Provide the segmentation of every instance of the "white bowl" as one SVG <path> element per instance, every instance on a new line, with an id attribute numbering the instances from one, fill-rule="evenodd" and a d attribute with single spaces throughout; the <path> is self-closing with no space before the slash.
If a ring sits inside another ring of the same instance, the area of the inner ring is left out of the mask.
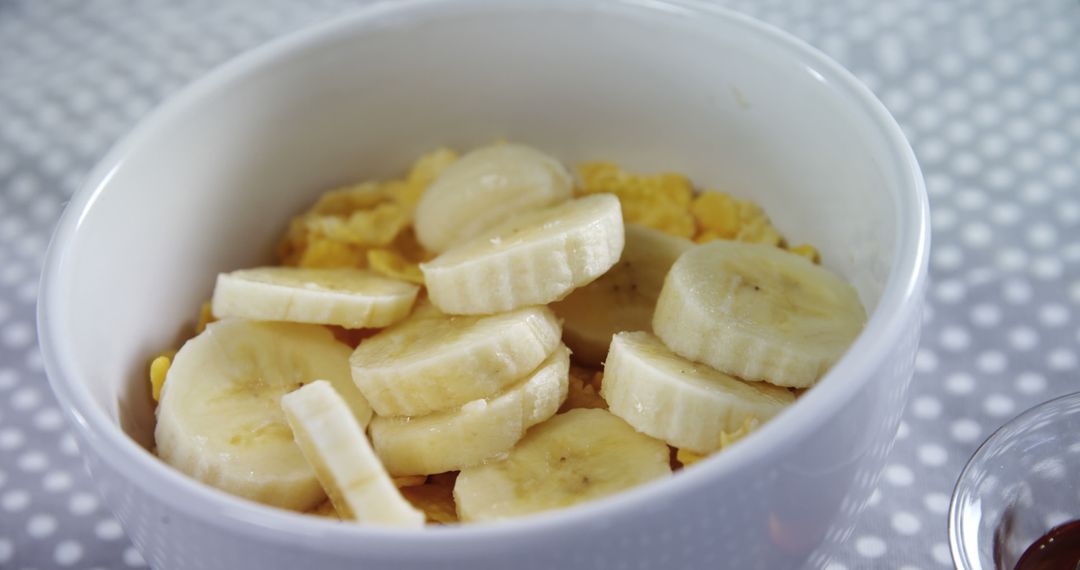
<path id="1" fill-rule="evenodd" d="M 57 229 L 43 276 L 38 323 L 48 373 L 103 496 L 150 564 L 159 569 L 386 568 L 674 568 L 717 566 L 772 569 L 819 563 L 828 545 L 844 539 L 871 491 L 896 429 L 917 346 L 929 238 L 926 195 L 916 161 L 898 126 L 866 88 L 820 53 L 774 28 L 716 7 L 680 1 L 434 0 L 380 3 L 257 49 L 203 78 L 151 115 L 104 159 L 68 207 Z M 538 146 L 570 162 L 606 158 L 632 169 L 685 171 L 695 181 L 758 201 L 791 241 L 815 244 L 828 265 L 853 283 L 872 314 L 865 331 L 843 359 L 799 403 L 735 447 L 672 478 L 586 505 L 499 524 L 406 531 L 341 524 L 264 507 L 201 485 L 151 455 L 152 407 L 147 393 L 146 364 L 154 353 L 179 341 L 220 271 L 267 262 L 288 218 L 335 184 L 399 174 L 414 157 L 442 143 L 466 149 L 501 137 Z"/>

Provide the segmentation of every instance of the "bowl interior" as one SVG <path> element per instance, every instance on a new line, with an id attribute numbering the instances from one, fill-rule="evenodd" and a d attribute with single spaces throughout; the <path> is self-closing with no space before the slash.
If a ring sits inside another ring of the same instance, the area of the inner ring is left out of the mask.
<path id="1" fill-rule="evenodd" d="M 629 169 L 683 171 L 699 184 L 758 201 L 790 241 L 815 244 L 827 265 L 854 284 L 868 309 L 876 307 L 894 261 L 898 241 L 916 230 L 902 226 L 901 202 L 914 190 L 878 110 L 831 69 L 821 69 L 799 46 L 736 18 L 702 18 L 677 5 L 623 2 L 587 4 L 559 1 L 545 3 L 423 2 L 388 8 L 332 26 L 320 34 L 291 39 L 246 57 L 188 90 L 149 120 L 111 155 L 91 181 L 63 249 L 49 292 L 51 326 L 66 360 L 100 407 L 144 447 L 152 444 L 152 410 L 145 379 L 148 359 L 182 339 L 211 290 L 216 272 L 273 261 L 272 251 L 290 216 L 302 210 L 321 192 L 341 184 L 399 174 L 416 156 L 441 144 L 463 149 L 504 138 L 537 146 L 568 162 L 610 159 Z"/>

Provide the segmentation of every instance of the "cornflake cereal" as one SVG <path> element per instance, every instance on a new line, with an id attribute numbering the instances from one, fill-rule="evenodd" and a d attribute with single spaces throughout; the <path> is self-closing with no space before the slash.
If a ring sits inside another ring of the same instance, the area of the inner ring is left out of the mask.
<path id="1" fill-rule="evenodd" d="M 579 168 L 581 183 L 580 193 L 612 193 L 619 197 L 626 222 L 639 223 L 678 237 L 688 238 L 700 243 L 721 239 L 734 240 L 786 247 L 786 242 L 761 208 L 751 201 L 737 199 L 726 193 L 708 189 L 695 195 L 693 188 L 686 176 L 674 173 L 647 175 L 627 173 L 611 162 L 592 162 L 583 164 Z M 789 249 L 816 262 L 820 261 L 816 248 L 804 244 Z"/>
<path id="2" fill-rule="evenodd" d="M 747 418 L 741 426 L 736 430 L 732 432 L 724 432 L 720 434 L 721 445 L 718 451 L 722 451 L 748 435 L 761 424 L 756 418 Z M 706 458 L 707 456 L 685 449 L 678 449 L 676 453 L 676 459 L 683 467 L 687 467 Z"/>
<path id="3" fill-rule="evenodd" d="M 171 363 L 171 359 L 175 354 L 175 350 L 170 353 L 159 356 L 151 361 L 149 374 L 153 401 L 158 401 L 160 398 L 161 390 L 164 384 L 167 373 Z"/>
<path id="4" fill-rule="evenodd" d="M 664 173 L 652 175 L 629 174 L 616 165 L 608 162 L 585 163 L 579 167 L 581 182 L 580 192 L 585 194 L 600 193 L 610 193 L 616 195 L 621 203 L 625 221 L 637 223 L 680 237 L 692 238 L 698 230 L 695 221 L 688 209 L 693 198 L 693 189 L 687 177 L 673 173 Z"/>
<path id="5" fill-rule="evenodd" d="M 419 244 L 412 226 L 414 210 L 426 187 L 459 155 L 442 147 L 417 159 L 404 178 L 381 182 L 365 182 L 326 192 L 305 212 L 292 219 L 277 249 L 281 265 L 309 268 L 367 268 L 388 277 L 424 286 L 424 276 L 418 264 L 434 257 Z M 734 240 L 778 246 L 820 264 L 820 254 L 812 245 L 789 246 L 758 204 L 716 190 L 695 191 L 688 178 L 678 173 L 633 174 L 610 162 L 591 162 L 580 165 L 578 194 L 611 193 L 619 198 L 625 222 L 637 223 L 699 243 L 717 240 Z M 395 477 L 394 482 L 405 498 L 425 515 L 429 523 L 450 524 L 459 522 L 453 494 L 457 471 L 429 476 Z M 570 367 L 568 395 L 558 412 L 587 408 L 608 409 L 600 393 L 604 372 L 575 364 Z M 153 399 L 159 400 L 175 351 L 168 351 L 151 360 L 149 376 Z M 329 325 L 337 340 L 354 348 L 378 329 L 347 329 Z M 759 420 L 748 417 L 739 429 L 721 434 L 721 450 L 731 445 L 758 428 Z M 675 468 L 686 468 L 706 457 L 690 450 L 671 448 Z M 214 319 L 209 302 L 201 306 L 194 332 L 199 335 Z M 333 519 L 341 518 L 329 500 L 307 513 Z"/>
<path id="6" fill-rule="evenodd" d="M 572 365 L 569 374 L 569 387 L 567 399 L 560 408 L 560 412 L 581 408 L 594 408 L 607 409 L 607 404 L 600 395 L 600 389 L 604 373 L 588 368 Z"/>
<path id="7" fill-rule="evenodd" d="M 411 229 L 412 217 L 417 203 L 425 188 L 447 166 L 457 158 L 456 153 L 447 149 L 438 149 L 418 159 L 404 179 L 381 182 L 368 182 L 328 192 L 321 197 L 310 210 L 293 219 L 278 250 L 283 265 L 326 268 L 343 267 L 369 268 L 385 275 L 421 284 L 422 278 L 417 264 L 429 257 L 418 245 Z"/>
<path id="8" fill-rule="evenodd" d="M 195 329 L 195 334 L 197 335 L 204 331 L 207 325 L 215 321 L 216 319 L 212 313 L 211 302 L 206 302 L 200 307 L 200 311 Z"/>
<path id="9" fill-rule="evenodd" d="M 459 522 L 453 497 L 454 482 L 457 474 L 453 472 L 429 477 L 427 482 L 421 485 L 401 487 L 400 492 L 415 507 L 424 512 L 429 523 L 442 524 L 450 524 Z"/>
<path id="10" fill-rule="evenodd" d="M 331 501 L 327 500 L 322 503 L 314 509 L 306 512 L 308 514 L 318 516 L 340 521 L 341 517 L 333 505 Z"/>

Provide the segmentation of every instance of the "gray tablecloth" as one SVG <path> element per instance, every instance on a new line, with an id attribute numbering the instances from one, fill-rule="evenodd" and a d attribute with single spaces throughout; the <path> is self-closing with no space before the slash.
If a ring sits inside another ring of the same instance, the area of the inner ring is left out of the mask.
<path id="1" fill-rule="evenodd" d="M 853 70 L 892 110 L 911 139 L 924 168 L 931 199 L 934 239 L 928 312 L 911 398 L 877 492 L 850 539 L 824 562 L 827 568 L 937 568 L 951 566 L 945 531 L 948 496 L 958 472 L 978 443 L 1008 418 L 1041 401 L 1075 390 L 1080 319 L 1074 319 L 1080 299 L 1080 5 L 1074 0 L 799 0 L 733 0 L 723 3 L 776 24 L 813 43 Z M 46 384 L 35 340 L 34 309 L 37 278 L 50 231 L 68 197 L 103 151 L 158 102 L 227 57 L 302 25 L 339 14 L 356 3 L 334 0 L 299 2 L 165 2 L 0 0 L 0 568 L 119 568 L 145 565 L 95 494 L 81 466 L 79 452 Z"/>

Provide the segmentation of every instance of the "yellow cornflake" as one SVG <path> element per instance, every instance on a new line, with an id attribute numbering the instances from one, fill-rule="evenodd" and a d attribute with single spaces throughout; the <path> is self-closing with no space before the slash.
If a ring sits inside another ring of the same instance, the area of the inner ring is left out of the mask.
<path id="1" fill-rule="evenodd" d="M 573 365 L 572 364 L 569 375 L 569 386 L 567 398 L 561 407 L 559 412 L 564 412 L 572 409 L 589 408 L 607 409 L 606 401 L 599 394 L 604 373 Z"/>
<path id="2" fill-rule="evenodd" d="M 407 476 L 391 477 L 395 487 L 399 488 L 422 485 L 427 481 L 427 475 L 411 475 Z"/>
<path id="3" fill-rule="evenodd" d="M 707 230 L 696 235 L 692 240 L 696 243 L 705 243 L 721 239 L 728 239 L 715 232 L 710 230 Z"/>
<path id="4" fill-rule="evenodd" d="M 760 421 L 756 418 L 748 416 L 739 428 L 731 432 L 724 431 L 720 435 L 720 450 L 724 449 L 735 443 L 748 435 L 760 425 Z"/>
<path id="5" fill-rule="evenodd" d="M 161 355 L 153 359 L 149 368 L 149 376 L 153 399 L 155 402 L 160 400 L 161 391 L 166 379 L 167 373 L 171 365 L 171 359 L 175 352 Z"/>
<path id="6" fill-rule="evenodd" d="M 448 483 L 435 478 L 422 485 L 402 487 L 400 492 L 414 507 L 424 512 L 429 523 L 451 524 L 459 521 L 453 496 L 453 480 Z"/>
<path id="7" fill-rule="evenodd" d="M 424 249 L 417 239 L 414 229 L 410 227 L 406 230 L 400 233 L 391 245 L 390 248 L 396 251 L 410 261 L 417 262 L 429 260 L 434 257 L 431 253 Z"/>
<path id="8" fill-rule="evenodd" d="M 317 268 L 364 267 L 367 257 L 362 249 L 341 242 L 320 238 L 308 245 L 302 252 L 294 265 L 307 268 Z"/>
<path id="9" fill-rule="evenodd" d="M 733 239 L 738 232 L 740 226 L 739 203 L 728 194 L 714 191 L 706 191 L 695 197 L 689 209 L 702 231 L 694 240 L 700 243 L 717 239 Z M 702 239 L 703 235 L 707 234 L 708 238 Z"/>
<path id="10" fill-rule="evenodd" d="M 743 225 L 735 237 L 736 240 L 746 242 L 777 246 L 781 245 L 782 241 L 782 237 L 778 231 L 773 227 L 767 218 L 762 217 L 751 221 Z"/>
<path id="11" fill-rule="evenodd" d="M 694 218 L 684 207 L 662 198 L 653 197 L 629 198 L 619 196 L 622 208 L 623 217 L 626 222 L 641 224 L 677 237 L 690 238 L 694 236 L 696 228 Z"/>
<path id="12" fill-rule="evenodd" d="M 338 189 L 323 194 L 309 210 L 291 221 L 285 237 L 278 247 L 279 257 L 284 265 L 308 267 L 363 267 L 367 259 L 367 249 L 374 248 L 396 249 L 396 241 L 410 227 L 413 210 L 427 186 L 447 166 L 458 157 L 453 151 L 441 148 L 423 156 L 415 162 L 404 179 L 381 182 L 367 182 Z M 415 261 L 419 257 L 401 251 L 405 258 Z"/>
<path id="13" fill-rule="evenodd" d="M 446 148 L 439 148 L 421 157 L 412 165 L 405 181 L 407 185 L 399 189 L 395 195 L 400 203 L 412 210 L 427 187 L 444 169 L 457 160 L 458 156 L 454 151 Z"/>
<path id="14" fill-rule="evenodd" d="M 706 455 L 699 454 L 685 449 L 679 448 L 676 453 L 676 458 L 685 468 L 704 459 Z"/>
<path id="15" fill-rule="evenodd" d="M 335 216 L 346 217 L 357 211 L 368 209 L 392 199 L 380 184 L 373 182 L 365 182 L 326 192 L 320 196 L 316 202 L 307 213 L 318 216 Z"/>
<path id="16" fill-rule="evenodd" d="M 306 228 L 302 215 L 292 219 L 284 236 L 277 246 L 277 252 L 281 265 L 290 266 L 298 266 L 300 260 L 304 255 L 310 246 Z"/>
<path id="17" fill-rule="evenodd" d="M 201 334 L 209 324 L 217 320 L 213 314 L 211 302 L 207 301 L 201 305 L 198 319 L 194 330 L 196 335 Z"/>
<path id="18" fill-rule="evenodd" d="M 742 228 L 736 238 L 737 240 L 747 242 L 774 246 L 778 247 L 782 245 L 783 238 L 775 228 L 767 224 L 752 224 Z"/>
<path id="19" fill-rule="evenodd" d="M 391 200 L 402 209 L 405 217 L 411 220 L 413 211 L 421 196 L 426 189 L 426 185 L 414 185 L 405 180 L 394 180 L 382 183 L 382 189 L 386 197 Z"/>
<path id="20" fill-rule="evenodd" d="M 720 434 L 720 448 L 716 451 L 721 451 L 726 448 L 745 437 L 760 425 L 760 421 L 752 417 L 747 417 L 739 428 L 731 432 L 725 431 Z M 710 454 L 701 454 L 685 449 L 679 448 L 676 452 L 676 458 L 685 468 L 706 458 Z"/>
<path id="21" fill-rule="evenodd" d="M 407 176 L 407 181 L 411 184 L 422 186 L 428 185 L 436 178 L 451 164 L 457 160 L 458 154 L 454 151 L 445 147 L 441 147 L 424 155 L 417 159 L 411 167 Z"/>
<path id="22" fill-rule="evenodd" d="M 316 216 L 308 219 L 306 223 L 309 235 L 325 237 L 331 240 L 364 247 L 371 246 L 386 246 L 408 225 L 409 221 L 403 207 L 397 203 L 386 202 L 367 209 L 355 211 L 346 217 L 332 216 Z"/>
<path id="23" fill-rule="evenodd" d="M 372 249 L 367 252 L 367 262 L 371 269 L 385 276 L 406 281 L 420 285 L 425 285 L 424 276 L 417 264 L 406 259 L 395 251 L 388 249 Z"/>
<path id="24" fill-rule="evenodd" d="M 778 246 L 783 243 L 783 238 L 760 207 L 755 202 L 739 200 L 723 192 L 706 191 L 696 197 L 690 208 L 698 225 L 698 234 L 692 239 L 699 244 L 718 239 L 732 239 L 747 242 Z"/>
<path id="25" fill-rule="evenodd" d="M 807 244 L 802 244 L 798 246 L 788 248 L 789 251 L 798 255 L 805 257 L 814 263 L 820 263 L 820 255 L 817 249 L 811 245 Z"/>
<path id="26" fill-rule="evenodd" d="M 309 247 L 328 238 L 317 231 L 320 222 L 329 224 L 331 219 L 341 223 L 348 219 L 353 213 L 375 207 L 381 203 L 391 201 L 385 194 L 382 188 L 377 183 L 363 183 L 342 188 L 324 193 L 309 210 L 291 221 L 287 232 L 278 249 L 279 256 L 285 265 L 299 265 Z M 308 265 L 314 267 L 325 267 L 328 265 Z"/>
<path id="27" fill-rule="evenodd" d="M 688 178 L 681 174 L 673 173 L 663 173 L 648 175 L 632 174 L 622 170 L 616 164 L 609 162 L 589 162 L 579 166 L 582 183 L 582 190 L 586 193 L 613 193 L 620 197 L 632 200 L 642 198 L 654 198 L 658 197 L 683 207 L 688 206 L 693 196 L 693 188 Z"/>
<path id="28" fill-rule="evenodd" d="M 176 356 L 177 350 L 169 350 L 159 355 L 152 360 L 149 367 L 149 375 L 152 397 L 155 402 L 159 400 L 162 388 L 165 382 L 168 370 L 171 366 L 171 360 Z M 207 301 L 201 305 L 197 321 L 194 328 L 194 335 L 199 335 L 206 329 L 207 325 L 217 320 L 213 314 L 211 301 Z"/>
<path id="29" fill-rule="evenodd" d="M 778 246 L 782 243 L 782 237 L 777 229 L 772 226 L 771 222 L 763 210 L 755 203 L 748 201 L 738 201 L 740 226 L 735 239 L 740 241 Z"/>
<path id="30" fill-rule="evenodd" d="M 341 517 L 331 501 L 327 500 L 316 507 L 307 512 L 307 514 L 339 520 L 341 520 Z"/>
<path id="31" fill-rule="evenodd" d="M 648 226 L 673 235 L 689 238 L 693 236 L 696 228 L 693 216 L 687 211 L 693 196 L 693 189 L 688 179 L 681 174 L 665 173 L 650 175 L 631 174 L 622 170 L 615 164 L 608 162 L 593 162 L 580 165 L 579 170 L 582 182 L 581 192 L 588 194 L 595 193 L 612 193 L 620 199 L 624 220 Z"/>

